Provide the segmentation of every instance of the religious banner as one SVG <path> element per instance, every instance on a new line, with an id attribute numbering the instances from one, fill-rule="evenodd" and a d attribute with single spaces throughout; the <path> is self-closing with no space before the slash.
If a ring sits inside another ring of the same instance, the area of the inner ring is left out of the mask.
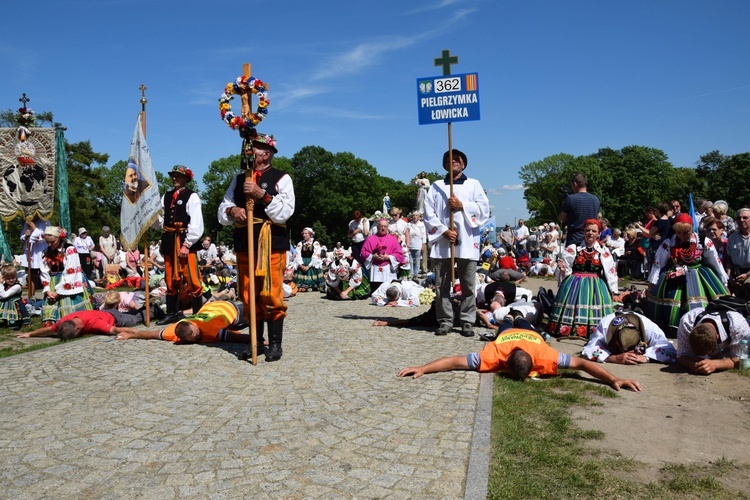
<path id="1" fill-rule="evenodd" d="M 124 181 L 123 198 L 121 208 L 121 244 L 127 251 L 136 249 L 142 236 L 157 219 L 161 211 L 161 200 L 148 146 L 142 128 L 141 114 L 139 114 L 131 143 L 131 147 Z"/>
<path id="2" fill-rule="evenodd" d="M 55 195 L 55 171 L 56 161 L 55 128 L 27 128 L 22 126 L 15 128 L 0 128 L 0 218 L 7 223 L 18 216 L 28 219 L 36 216 L 47 220 L 53 212 Z"/>

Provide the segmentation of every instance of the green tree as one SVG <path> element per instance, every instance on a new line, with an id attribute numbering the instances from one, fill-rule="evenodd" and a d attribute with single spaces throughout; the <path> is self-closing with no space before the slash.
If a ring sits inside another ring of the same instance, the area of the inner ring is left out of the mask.
<path id="1" fill-rule="evenodd" d="M 678 192 L 677 174 L 664 152 L 658 149 L 632 145 L 619 150 L 604 147 L 591 156 L 599 162 L 602 182 L 598 188 L 603 216 L 607 218 L 612 226 L 622 226 L 635 220 L 641 219 L 645 208 L 674 197 L 682 198 Z M 688 187 L 684 186 L 678 191 L 685 191 Z M 684 193 L 684 200 L 687 201 L 687 193 Z"/>
<path id="2" fill-rule="evenodd" d="M 587 175 L 589 182 L 589 191 L 596 194 L 601 183 L 601 173 L 598 163 L 591 157 L 576 157 L 564 153 L 560 153 L 526 165 L 519 170 L 519 177 L 523 182 L 525 187 L 524 194 L 527 204 L 527 209 L 531 215 L 529 222 L 530 226 L 552 221 L 559 222 L 560 207 L 565 196 L 564 190 L 569 190 L 571 177 L 576 173 L 582 172 Z"/>
<path id="3" fill-rule="evenodd" d="M 713 201 L 724 199 L 733 211 L 738 208 L 746 206 L 750 201 L 750 191 L 743 180 L 747 178 L 750 158 L 750 153 L 742 153 L 730 156 L 721 154 L 717 149 L 701 156 L 696 166 L 696 171 L 699 181 L 703 183 L 705 197 Z"/>
<path id="4" fill-rule="evenodd" d="M 217 216 L 218 208 L 233 177 L 240 173 L 240 155 L 237 154 L 214 161 L 210 164 L 208 170 L 202 179 L 204 189 L 201 194 L 202 208 L 204 216 L 204 234 L 211 236 L 214 241 L 232 245 L 233 239 L 233 227 L 220 225 Z M 274 165 L 278 161 L 274 159 Z"/>
<path id="5" fill-rule="evenodd" d="M 396 203 L 405 203 L 409 197 L 402 192 L 405 184 L 378 175 L 377 170 L 364 160 L 357 158 L 351 153 L 331 153 L 318 146 L 305 146 L 291 158 L 292 177 L 295 185 L 296 205 L 295 214 L 288 224 L 292 241 L 299 240 L 302 227 L 315 227 L 315 222 L 319 223 L 315 238 L 329 247 L 337 241 L 346 242 L 346 234 L 353 210 L 360 210 L 364 215 L 369 215 L 382 206 L 382 198 L 387 190 Z"/>

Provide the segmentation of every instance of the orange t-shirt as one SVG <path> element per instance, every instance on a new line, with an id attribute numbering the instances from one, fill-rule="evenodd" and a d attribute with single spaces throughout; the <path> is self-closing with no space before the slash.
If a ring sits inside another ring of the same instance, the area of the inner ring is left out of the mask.
<path id="1" fill-rule="evenodd" d="M 533 363 L 532 371 L 529 376 L 548 375 L 555 375 L 558 371 L 559 352 L 549 346 L 541 335 L 530 330 L 517 328 L 511 328 L 500 334 L 494 342 L 489 342 L 479 354 L 479 372 L 502 372 L 507 370 L 507 358 L 513 350 L 520 348 L 530 355 Z"/>
<path id="2" fill-rule="evenodd" d="M 214 301 L 207 303 L 200 309 L 198 313 L 187 317 L 182 321 L 187 321 L 197 326 L 201 333 L 200 343 L 211 343 L 220 342 L 224 340 L 226 336 L 226 329 L 238 319 L 239 315 L 238 309 L 232 302 L 226 301 Z M 160 334 L 161 339 L 177 343 L 181 342 L 175 333 L 177 322 L 166 327 Z"/>

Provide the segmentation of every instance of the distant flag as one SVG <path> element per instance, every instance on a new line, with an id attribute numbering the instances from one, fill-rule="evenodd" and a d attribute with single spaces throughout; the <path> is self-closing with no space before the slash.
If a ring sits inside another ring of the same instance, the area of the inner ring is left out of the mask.
<path id="1" fill-rule="evenodd" d="M 137 248 L 141 238 L 158 217 L 162 210 L 161 201 L 156 178 L 146 140 L 142 130 L 141 114 L 139 114 L 131 143 L 130 153 L 123 185 L 123 198 L 121 208 L 121 245 L 127 250 L 133 250 Z"/>
<path id="2" fill-rule="evenodd" d="M 689 214 L 692 220 L 693 225 L 693 229 L 696 233 L 698 230 L 698 221 L 696 216 L 695 209 L 693 201 L 692 193 L 690 193 L 689 196 Z"/>

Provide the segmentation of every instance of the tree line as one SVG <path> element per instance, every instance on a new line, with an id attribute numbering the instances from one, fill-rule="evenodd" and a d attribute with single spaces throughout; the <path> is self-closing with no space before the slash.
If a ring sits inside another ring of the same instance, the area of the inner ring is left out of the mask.
<path id="1" fill-rule="evenodd" d="M 710 201 L 725 200 L 732 211 L 750 204 L 750 187 L 744 181 L 750 173 L 750 152 L 724 156 L 718 150 L 701 155 L 694 168 L 673 166 L 664 152 L 655 148 L 633 145 L 618 150 L 603 148 L 590 155 L 574 156 L 562 153 L 525 165 L 520 169 L 519 176 L 525 186 L 524 196 L 532 225 L 558 220 L 559 211 L 572 177 L 576 173 L 584 173 L 589 180 L 588 191 L 600 197 L 602 215 L 608 219 L 612 227 L 625 225 L 636 220 L 642 220 L 645 208 L 674 199 L 679 200 L 683 207 L 687 207 L 690 194 L 694 200 L 703 198 Z"/>

